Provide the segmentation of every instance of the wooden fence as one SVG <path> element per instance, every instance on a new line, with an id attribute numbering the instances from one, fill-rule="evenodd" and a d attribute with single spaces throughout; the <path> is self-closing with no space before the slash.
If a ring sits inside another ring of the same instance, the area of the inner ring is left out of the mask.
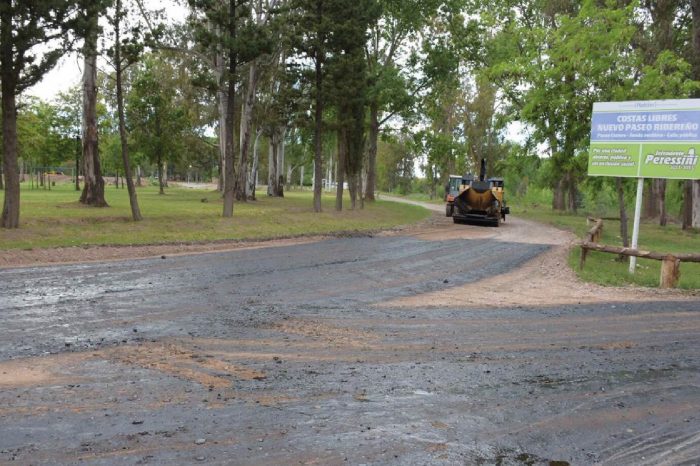
<path id="1" fill-rule="evenodd" d="M 680 266 L 681 262 L 693 262 L 700 263 L 700 254 L 679 254 L 661 253 L 636 249 L 598 244 L 602 234 L 603 224 L 603 219 L 588 219 L 595 224 L 588 232 L 585 239 L 581 244 L 581 249 L 580 268 L 583 269 L 588 251 L 596 251 L 615 254 L 621 256 L 632 256 L 661 261 L 662 263 L 660 278 L 660 288 L 672 288 L 677 287 L 680 276 Z"/>

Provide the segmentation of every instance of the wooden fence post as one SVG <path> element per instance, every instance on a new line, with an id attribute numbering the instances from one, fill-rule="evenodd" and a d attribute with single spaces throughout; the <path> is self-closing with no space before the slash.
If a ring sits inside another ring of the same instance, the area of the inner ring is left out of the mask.
<path id="1" fill-rule="evenodd" d="M 580 269 L 583 270 L 587 256 L 588 252 L 588 248 L 584 245 L 581 246 L 580 265 Z"/>
<path id="2" fill-rule="evenodd" d="M 588 231 L 587 236 L 587 242 L 597 243 L 599 242 L 602 234 L 603 224 L 603 219 L 596 219 L 588 217 L 586 222 L 594 222 L 594 226 Z"/>
<path id="3" fill-rule="evenodd" d="M 675 288 L 678 284 L 680 276 L 680 259 L 679 259 L 672 255 L 667 255 L 662 261 L 660 281 L 660 288 Z"/>

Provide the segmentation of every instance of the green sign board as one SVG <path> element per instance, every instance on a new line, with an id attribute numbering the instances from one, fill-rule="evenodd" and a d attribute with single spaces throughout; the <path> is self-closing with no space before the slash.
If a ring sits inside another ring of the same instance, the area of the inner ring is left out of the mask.
<path id="1" fill-rule="evenodd" d="M 618 102 L 595 103 L 593 107 L 591 140 L 589 152 L 588 175 L 595 176 L 682 179 L 700 179 L 700 99 Z"/>

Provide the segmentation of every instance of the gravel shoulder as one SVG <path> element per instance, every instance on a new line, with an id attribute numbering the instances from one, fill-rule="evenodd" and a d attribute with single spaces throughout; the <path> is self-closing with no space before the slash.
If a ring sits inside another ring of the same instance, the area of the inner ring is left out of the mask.
<path id="1" fill-rule="evenodd" d="M 631 286 L 623 287 L 606 287 L 581 281 L 568 265 L 569 252 L 579 241 L 574 234 L 547 225 L 517 217 L 508 216 L 507 221 L 498 228 L 469 225 L 454 224 L 450 218 L 435 216 L 430 225 L 422 225 L 409 233 L 417 238 L 432 241 L 455 241 L 455 248 L 470 247 L 468 240 L 487 239 L 503 242 L 548 245 L 548 251 L 532 259 L 520 267 L 509 272 L 445 290 L 395 299 L 381 304 L 387 307 L 459 307 L 464 305 L 509 307 L 516 306 L 537 306 L 619 302 L 631 302 L 663 300 L 668 301 L 681 301 L 697 299 L 700 291 L 666 290 Z M 421 205 L 436 212 L 442 212 L 442 207 L 415 201 L 405 201 L 414 205 Z M 403 202 L 401 198 L 390 198 L 394 201 Z"/>
<path id="2" fill-rule="evenodd" d="M 312 236 L 260 241 L 222 241 L 199 243 L 184 243 L 162 244 L 130 246 L 104 246 L 70 247 L 22 250 L 12 250 L 0 251 L 0 268 L 28 267 L 66 264 L 95 263 L 160 257 L 164 255 L 173 256 L 201 254 L 273 247 L 280 247 L 319 241 L 330 238 L 327 236 Z"/>

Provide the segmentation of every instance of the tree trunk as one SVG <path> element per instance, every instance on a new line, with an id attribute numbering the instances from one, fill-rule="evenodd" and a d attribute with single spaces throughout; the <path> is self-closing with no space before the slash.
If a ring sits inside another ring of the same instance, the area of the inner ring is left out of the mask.
<path id="1" fill-rule="evenodd" d="M 357 175 L 357 192 L 359 197 L 360 205 L 360 210 L 364 209 L 364 201 L 365 201 L 363 189 L 363 177 L 362 173 L 361 173 Z"/>
<path id="2" fill-rule="evenodd" d="M 227 134 L 225 130 L 226 126 L 226 104 L 228 100 L 227 93 L 224 88 L 225 84 L 224 78 L 225 70 L 223 56 L 217 53 L 216 60 L 216 70 L 218 86 L 217 97 L 219 124 L 219 158 L 218 162 L 219 170 L 218 184 L 217 188 L 223 195 L 224 189 L 226 142 Z"/>
<path id="3" fill-rule="evenodd" d="M 660 226 L 666 226 L 667 222 L 666 201 L 666 191 L 667 179 L 658 179 L 657 182 L 658 204 L 659 218 L 659 222 Z"/>
<path id="4" fill-rule="evenodd" d="M 4 190 L 4 186 L 3 179 L 4 169 L 2 168 L 2 164 L 0 164 L 0 190 Z"/>
<path id="5" fill-rule="evenodd" d="M 368 156 L 367 176 L 364 199 L 370 202 L 375 201 L 376 179 L 376 159 L 378 147 L 379 127 L 379 113 L 377 101 L 373 101 L 370 105 L 370 118 Z"/>
<path id="6" fill-rule="evenodd" d="M 623 247 L 629 247 L 628 226 L 628 222 L 625 202 L 624 198 L 623 179 L 618 177 L 616 180 L 616 186 L 618 195 L 618 199 L 620 218 L 620 231 Z"/>
<path id="7" fill-rule="evenodd" d="M 138 203 L 136 192 L 132 176 L 128 151 L 128 143 L 125 122 L 123 93 L 121 56 L 120 27 L 121 0 L 116 0 L 115 5 L 115 54 L 114 58 L 116 77 L 116 90 L 119 125 L 119 130 L 121 145 L 121 153 L 122 159 L 129 197 L 132 216 L 133 221 L 141 221 L 142 217 Z"/>
<path id="8" fill-rule="evenodd" d="M 164 196 L 164 188 L 165 184 L 164 177 L 164 163 L 162 155 L 162 147 L 159 143 L 156 148 L 157 166 L 158 171 L 159 189 L 159 194 Z M 156 112 L 155 117 L 155 122 L 156 136 L 159 141 L 162 137 L 162 132 L 160 122 L 160 116 L 158 112 Z"/>
<path id="9" fill-rule="evenodd" d="M 257 63 L 254 59 L 250 64 L 248 84 L 244 101 L 242 107 L 240 127 L 240 158 L 238 178 L 236 186 L 236 200 L 247 200 L 246 192 L 248 172 L 248 156 L 250 145 L 252 127 L 253 113 L 258 80 Z"/>
<path id="10" fill-rule="evenodd" d="M 272 196 L 274 191 L 275 176 L 275 172 L 274 165 L 276 162 L 275 152 L 274 145 L 274 134 L 269 138 L 268 149 L 268 163 L 267 192 L 267 196 Z"/>
<path id="11" fill-rule="evenodd" d="M 651 179 L 645 184 L 643 198 L 643 206 L 644 204 L 643 213 L 644 217 L 648 219 L 655 218 L 659 215 L 658 209 L 659 205 L 658 198 L 658 185 L 656 179 Z"/>
<path id="12" fill-rule="evenodd" d="M 351 210 L 356 210 L 357 206 L 358 186 L 358 174 L 357 173 L 348 176 L 349 184 L 348 188 L 349 188 L 350 199 L 351 203 Z"/>
<path id="13" fill-rule="evenodd" d="M 692 180 L 685 180 L 683 183 L 682 193 L 683 200 L 681 212 L 682 226 L 683 231 L 692 227 L 693 198 L 692 191 L 692 187 L 693 183 Z"/>
<path id="14" fill-rule="evenodd" d="M 552 206 L 553 210 L 561 211 L 565 211 L 565 180 L 562 178 L 557 181 L 557 183 L 554 188 L 553 197 L 553 202 Z"/>
<path id="15" fill-rule="evenodd" d="M 347 136 L 346 138 L 347 128 L 343 128 L 338 131 L 337 137 L 338 155 L 338 159 L 336 171 L 336 180 L 337 184 L 336 191 L 336 198 L 335 207 L 336 211 L 342 211 L 343 203 L 343 195 L 345 176 L 345 170 L 347 151 Z"/>
<path id="16" fill-rule="evenodd" d="M 248 188 L 246 194 L 251 200 L 256 200 L 256 186 L 258 174 L 259 160 L 259 138 L 262 133 L 261 129 L 256 132 L 256 136 L 253 148 L 253 158 L 250 175 L 248 181 Z"/>
<path id="17" fill-rule="evenodd" d="M 314 189 L 314 199 L 313 203 L 315 212 L 321 212 L 322 208 L 321 202 L 322 190 L 321 182 L 323 177 L 322 152 L 323 111 L 324 111 L 322 87 L 323 83 L 322 69 L 325 56 L 325 52 L 321 49 L 322 45 L 317 45 L 315 52 L 315 89 L 316 93 L 315 100 L 315 122 L 314 143 L 315 147 L 314 160 L 314 178 L 315 182 Z M 323 20 L 323 0 L 317 0 L 316 4 L 317 8 L 316 15 L 316 20 L 320 25 Z M 323 43 L 319 39 L 318 44 Z"/>
<path id="18" fill-rule="evenodd" d="M 576 198 L 577 194 L 577 184 L 575 179 L 573 173 L 569 173 L 567 177 L 568 181 L 568 207 L 569 211 L 576 213 L 577 211 L 577 202 Z"/>
<path id="19" fill-rule="evenodd" d="M 81 148 L 80 137 L 76 137 L 76 147 L 75 170 L 75 190 L 80 192 L 80 179 L 79 181 L 80 173 L 80 160 Z"/>
<path id="20" fill-rule="evenodd" d="M 90 32 L 85 39 L 84 54 L 83 93 L 83 126 L 82 131 L 84 184 L 80 202 L 87 205 L 97 207 L 104 207 L 108 206 L 104 196 L 104 180 L 102 176 L 98 148 L 97 103 L 97 88 L 96 84 L 97 70 L 97 39 L 98 19 L 97 14 L 93 12 L 90 20 Z"/>
<path id="21" fill-rule="evenodd" d="M 283 174 L 284 154 L 284 143 L 286 128 L 281 126 L 275 128 L 270 138 L 270 148 L 268 160 L 268 195 L 274 197 L 283 197 L 283 188 L 284 178 Z"/>
<path id="22" fill-rule="evenodd" d="M 161 151 L 159 149 L 157 152 L 158 178 L 159 182 L 159 193 L 160 195 L 164 195 L 164 188 L 163 171 L 163 167 Z"/>
<path id="23" fill-rule="evenodd" d="M 225 125 L 225 110 L 223 110 L 220 118 L 219 135 L 219 158 L 218 162 L 219 174 L 217 184 L 217 188 L 219 192 L 223 194 L 224 190 L 225 154 L 225 150 L 226 136 L 224 131 Z M 223 96 L 223 93 L 219 93 L 219 94 Z M 224 108 L 223 104 L 220 108 Z"/>
<path id="24" fill-rule="evenodd" d="M 141 169 L 140 165 L 137 165 L 136 174 L 137 172 L 136 185 L 139 187 L 143 186 L 142 185 L 142 176 Z"/>
<path id="25" fill-rule="evenodd" d="M 276 196 L 283 197 L 284 195 L 284 187 L 285 181 L 284 177 L 285 155 L 285 151 L 286 127 L 281 126 L 278 128 L 279 132 L 277 150 L 277 156 L 276 171 L 277 175 Z"/>
<path id="26" fill-rule="evenodd" d="M 226 140 L 225 143 L 225 149 L 224 168 L 225 172 L 224 183 L 224 201 L 222 217 L 229 218 L 233 216 L 234 200 L 234 185 L 235 181 L 234 166 L 234 148 L 233 143 L 234 135 L 235 113 L 235 86 L 237 63 L 237 55 L 236 50 L 232 44 L 228 51 L 228 64 L 226 112 L 225 125 L 224 131 Z M 237 0 L 229 0 L 229 40 L 234 41 L 237 36 L 236 12 Z"/>
<path id="27" fill-rule="evenodd" d="M 18 155 L 17 136 L 16 83 L 12 42 L 12 14 L 9 6 L 5 5 L 0 12 L 0 82 L 2 97 L 3 172 L 5 176 L 5 188 L 3 209 L 0 223 L 1 227 L 11 229 L 18 228 L 19 224 L 20 202 L 20 191 L 19 178 L 17 174 L 17 159 Z"/>
<path id="28" fill-rule="evenodd" d="M 276 186 L 277 184 L 277 155 L 278 147 L 277 133 L 273 129 L 273 133 L 270 138 L 268 156 L 268 180 L 267 195 L 273 197 L 277 195 L 278 190 Z"/>

